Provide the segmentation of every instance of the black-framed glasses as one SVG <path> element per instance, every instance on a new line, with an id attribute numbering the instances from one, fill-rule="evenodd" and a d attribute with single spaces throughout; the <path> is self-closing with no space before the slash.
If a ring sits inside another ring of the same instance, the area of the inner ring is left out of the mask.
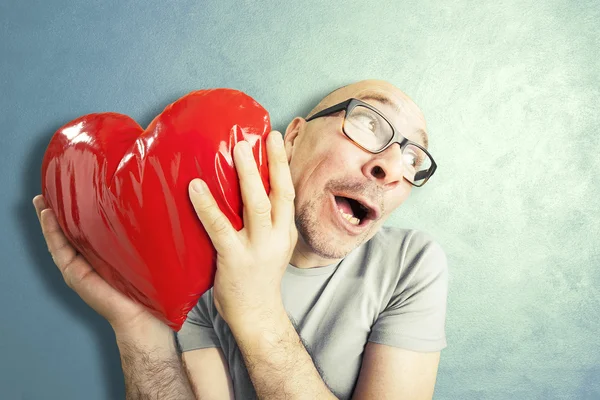
<path id="1" fill-rule="evenodd" d="M 373 154 L 379 154 L 396 142 L 400 145 L 404 166 L 403 170 L 405 179 L 413 185 L 418 187 L 423 186 L 436 170 L 437 166 L 430 154 L 424 147 L 407 139 L 399 133 L 382 113 L 372 106 L 358 99 L 352 98 L 325 109 L 307 118 L 307 122 L 317 118 L 327 116 L 338 112 L 345 111 L 342 129 L 345 135 L 361 148 Z"/>

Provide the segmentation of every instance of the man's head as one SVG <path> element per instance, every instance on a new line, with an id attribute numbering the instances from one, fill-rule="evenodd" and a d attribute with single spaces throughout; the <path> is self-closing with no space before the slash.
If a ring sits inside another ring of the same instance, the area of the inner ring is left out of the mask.
<path id="1" fill-rule="evenodd" d="M 413 187 L 404 177 L 401 147 L 395 143 L 379 154 L 374 154 L 362 149 L 346 136 L 342 130 L 344 111 L 308 121 L 298 116 L 288 125 L 284 138 L 296 194 L 296 223 L 304 251 L 326 260 L 341 259 L 352 250 L 372 237 L 396 208 L 406 200 Z M 310 112 L 309 116 L 350 98 L 356 98 L 378 109 L 403 136 L 412 141 L 427 147 L 426 125 L 422 112 L 407 95 L 388 82 L 377 80 L 365 80 L 342 87 L 330 93 Z M 358 226 L 344 218 L 344 214 L 362 215 L 360 210 L 356 210 L 356 203 L 345 198 L 357 199 L 370 207 L 369 213 L 363 216 Z"/>

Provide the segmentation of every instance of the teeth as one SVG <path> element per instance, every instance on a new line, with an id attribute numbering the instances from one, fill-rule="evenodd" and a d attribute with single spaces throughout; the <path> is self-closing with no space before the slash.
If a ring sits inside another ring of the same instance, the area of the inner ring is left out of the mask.
<path id="1" fill-rule="evenodd" d="M 349 221 L 350 223 L 354 225 L 358 225 L 360 222 L 361 221 L 357 218 L 345 213 L 342 209 L 339 209 L 339 211 L 345 219 Z"/>

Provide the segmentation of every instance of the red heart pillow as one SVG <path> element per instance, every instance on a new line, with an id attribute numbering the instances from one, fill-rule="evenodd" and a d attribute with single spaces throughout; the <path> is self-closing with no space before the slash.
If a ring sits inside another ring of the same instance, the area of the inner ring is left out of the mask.
<path id="1" fill-rule="evenodd" d="M 216 253 L 189 200 L 188 187 L 191 180 L 198 177 L 206 181 L 221 209 L 238 231 L 243 225 L 241 195 L 232 156 L 233 147 L 239 140 L 247 140 L 252 146 L 264 186 L 269 191 L 268 171 L 265 140 L 270 130 L 269 114 L 257 102 L 242 92 L 230 89 L 212 89 L 192 92 L 168 106 L 144 130 L 130 117 L 115 113 L 90 114 L 77 119 L 60 128 L 51 139 L 42 163 L 42 192 L 67 237 L 104 279 L 116 288 L 142 304 L 174 329 L 179 330 L 189 310 L 193 308 L 202 294 L 212 286 L 216 267 Z"/>

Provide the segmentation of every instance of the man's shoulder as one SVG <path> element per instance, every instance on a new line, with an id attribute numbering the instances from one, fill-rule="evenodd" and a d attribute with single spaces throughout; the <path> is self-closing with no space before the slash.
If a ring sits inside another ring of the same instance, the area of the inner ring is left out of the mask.
<path id="1" fill-rule="evenodd" d="M 373 238 L 366 243 L 360 262 L 369 264 L 368 273 L 376 275 L 376 279 L 381 279 L 382 274 L 394 276 L 396 281 L 414 273 L 417 268 L 428 274 L 437 274 L 447 268 L 445 252 L 439 242 L 430 234 L 422 230 L 401 228 L 392 226 L 383 226 Z"/>
<path id="2" fill-rule="evenodd" d="M 379 230 L 368 243 L 371 247 L 388 251 L 405 251 L 418 252 L 427 247 L 441 247 L 437 240 L 435 240 L 433 236 L 426 232 L 421 230 L 403 228 L 392 226 L 382 226 Z"/>

